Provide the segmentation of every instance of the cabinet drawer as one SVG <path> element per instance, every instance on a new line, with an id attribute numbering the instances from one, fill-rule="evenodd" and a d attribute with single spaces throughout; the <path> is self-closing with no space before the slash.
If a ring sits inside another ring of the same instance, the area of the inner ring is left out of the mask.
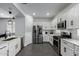
<path id="1" fill-rule="evenodd" d="M 71 43 L 64 40 L 63 39 L 62 43 L 65 44 L 70 47 L 74 49 L 74 44 Z"/>
<path id="2" fill-rule="evenodd" d="M 79 52 L 79 46 L 75 45 L 75 51 Z"/>

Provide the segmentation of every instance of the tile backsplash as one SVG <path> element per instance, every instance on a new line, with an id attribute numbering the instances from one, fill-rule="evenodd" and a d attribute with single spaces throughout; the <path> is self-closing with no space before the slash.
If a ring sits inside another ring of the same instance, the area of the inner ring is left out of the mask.
<path id="1" fill-rule="evenodd" d="M 77 30 L 79 29 L 71 29 L 69 30 L 72 34 L 72 39 L 79 39 L 78 33 Z"/>

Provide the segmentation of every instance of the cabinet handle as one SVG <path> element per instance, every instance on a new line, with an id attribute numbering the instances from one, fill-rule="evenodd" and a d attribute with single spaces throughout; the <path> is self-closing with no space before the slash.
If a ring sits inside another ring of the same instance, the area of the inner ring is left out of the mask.
<path id="1" fill-rule="evenodd" d="M 7 56 L 9 56 L 9 50 L 7 50 Z"/>
<path id="2" fill-rule="evenodd" d="M 73 55 L 76 56 L 76 54 Z"/>
<path id="3" fill-rule="evenodd" d="M 16 44 L 15 47 L 16 50 L 18 48 L 18 44 Z"/>
<path id="4" fill-rule="evenodd" d="M 66 52 L 66 48 L 64 46 L 64 52 Z"/>
<path id="5" fill-rule="evenodd" d="M 71 20 L 71 25 L 73 25 L 73 20 Z"/>

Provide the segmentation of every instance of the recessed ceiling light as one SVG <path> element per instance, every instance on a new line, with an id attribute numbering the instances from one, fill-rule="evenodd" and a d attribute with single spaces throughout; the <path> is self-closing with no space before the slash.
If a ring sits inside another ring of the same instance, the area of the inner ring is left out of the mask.
<path id="1" fill-rule="evenodd" d="M 33 15 L 36 15 L 36 13 L 33 13 Z"/>
<path id="2" fill-rule="evenodd" d="M 45 14 L 48 16 L 51 14 L 48 12 Z"/>

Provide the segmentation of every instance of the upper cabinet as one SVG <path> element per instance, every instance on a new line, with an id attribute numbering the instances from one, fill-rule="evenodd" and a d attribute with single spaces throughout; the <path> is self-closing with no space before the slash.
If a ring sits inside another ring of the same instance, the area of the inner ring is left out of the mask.
<path id="1" fill-rule="evenodd" d="M 66 29 L 72 29 L 79 28 L 79 4 L 76 4 L 76 5 L 72 7 L 72 8 L 65 12 L 61 15 L 59 16 L 61 17 L 57 18 L 59 23 L 60 20 L 58 19 L 62 18 L 62 20 L 66 20 Z"/>
<path id="2" fill-rule="evenodd" d="M 43 30 L 53 30 L 54 28 L 54 26 L 52 26 L 51 22 L 49 22 L 43 25 Z"/>
<path id="3" fill-rule="evenodd" d="M 53 20 L 52 19 L 51 25 L 52 29 L 56 30 L 57 28 L 57 18 Z"/>
<path id="4" fill-rule="evenodd" d="M 9 13 L 9 12 L 5 10 L 0 8 L 0 18 L 12 18 L 14 16 L 10 14 Z"/>

